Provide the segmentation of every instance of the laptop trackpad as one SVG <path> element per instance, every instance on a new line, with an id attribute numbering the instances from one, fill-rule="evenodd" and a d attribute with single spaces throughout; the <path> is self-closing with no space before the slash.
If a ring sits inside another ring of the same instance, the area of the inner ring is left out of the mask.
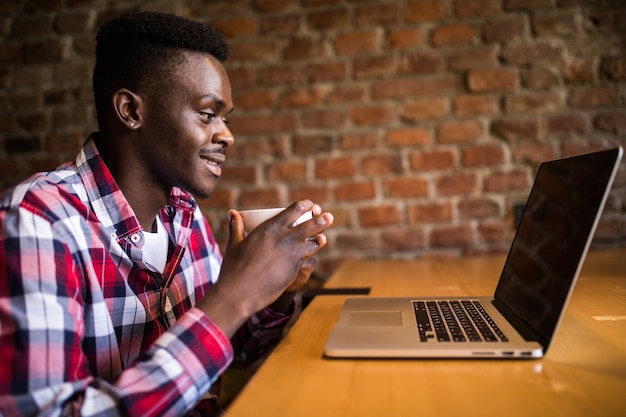
<path id="1" fill-rule="evenodd" d="M 402 326 L 402 315 L 400 311 L 354 311 L 350 313 L 348 322 L 350 326 L 365 327 L 369 326 L 376 327 L 398 326 Z"/>

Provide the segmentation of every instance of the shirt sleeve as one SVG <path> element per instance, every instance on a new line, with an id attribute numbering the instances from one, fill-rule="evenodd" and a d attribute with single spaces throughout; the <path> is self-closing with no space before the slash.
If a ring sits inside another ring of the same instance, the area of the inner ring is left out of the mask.
<path id="1" fill-rule="evenodd" d="M 96 376 L 91 369 L 83 350 L 85 327 L 85 282 L 75 256 L 88 256 L 89 250 L 81 254 L 71 253 L 62 236 L 55 231 L 49 219 L 32 210 L 19 209 L 19 214 L 13 212 L 9 219 L 6 211 L 0 211 L 0 359 L 0 415 L 13 416 L 31 415 L 136 416 L 178 416 L 189 412 L 233 359 L 231 344 L 227 337 L 198 310 L 193 308 L 183 315 L 173 327 L 158 338 L 154 344 L 120 373 L 115 381 L 107 381 Z M 116 338 L 114 333 L 103 331 L 101 338 Z M 99 307 L 105 312 L 106 306 L 102 300 Z"/>
<path id="2" fill-rule="evenodd" d="M 254 315 L 240 328 L 230 340 L 235 352 L 234 362 L 231 366 L 235 368 L 244 368 L 248 366 L 266 355 L 279 341 L 283 334 L 284 329 L 294 315 L 296 308 L 295 299 L 287 313 L 279 313 L 267 307 Z"/>

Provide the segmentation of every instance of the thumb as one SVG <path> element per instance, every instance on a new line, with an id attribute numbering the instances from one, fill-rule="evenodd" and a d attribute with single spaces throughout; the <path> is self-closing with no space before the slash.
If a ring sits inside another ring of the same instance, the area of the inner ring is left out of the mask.
<path id="1" fill-rule="evenodd" d="M 241 215 L 238 211 L 232 209 L 228 211 L 229 225 L 229 238 L 227 246 L 227 250 L 235 246 L 241 242 L 244 238 L 244 226 L 243 219 Z"/>

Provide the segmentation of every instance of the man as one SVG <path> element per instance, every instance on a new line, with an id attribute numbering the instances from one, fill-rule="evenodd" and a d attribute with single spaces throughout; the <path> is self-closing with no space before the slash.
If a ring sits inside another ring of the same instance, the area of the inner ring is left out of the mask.
<path id="1" fill-rule="evenodd" d="M 325 230 L 334 219 L 310 201 L 298 201 L 245 237 L 241 215 L 233 209 L 229 213 L 230 237 L 223 260 L 208 225 L 193 198 L 209 198 L 222 171 L 226 149 L 235 142 L 226 118 L 233 108 L 230 83 L 222 64 L 229 50 L 222 36 L 212 27 L 171 15 L 146 12 L 123 15 L 106 23 L 98 33 L 93 81 L 99 131 L 90 136 L 75 160 L 51 172 L 38 174 L 3 194 L 0 204 L 0 415 L 110 415 L 169 416 L 189 414 L 209 415 L 214 408 L 209 390 L 229 365 L 242 367 L 260 357 L 275 344 L 294 309 L 293 293 L 307 281 L 316 263 L 316 254 L 326 243 Z M 294 226 L 294 221 L 307 211 L 313 211 L 313 220 Z"/>

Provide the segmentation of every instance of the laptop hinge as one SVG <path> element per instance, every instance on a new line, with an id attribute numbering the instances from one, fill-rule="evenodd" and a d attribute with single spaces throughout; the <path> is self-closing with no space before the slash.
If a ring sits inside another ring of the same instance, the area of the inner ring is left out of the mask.
<path id="1" fill-rule="evenodd" d="M 518 332 L 527 341 L 536 341 L 542 346 L 545 352 L 547 349 L 550 341 L 542 338 L 540 336 L 536 331 L 517 316 L 502 302 L 495 298 L 491 301 L 493 305 Z"/>

